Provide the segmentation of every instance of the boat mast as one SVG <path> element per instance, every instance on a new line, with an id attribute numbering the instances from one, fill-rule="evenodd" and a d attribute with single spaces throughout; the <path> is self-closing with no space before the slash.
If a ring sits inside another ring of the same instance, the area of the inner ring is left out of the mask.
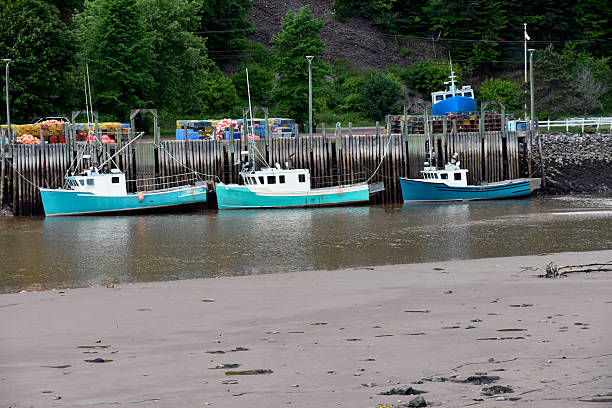
<path id="1" fill-rule="evenodd" d="M 453 97 L 456 96 L 455 93 L 455 77 L 452 66 L 452 59 L 450 51 L 449 52 L 450 71 L 451 73 L 449 77 L 451 80 L 451 88 Z"/>
<path id="2" fill-rule="evenodd" d="M 246 137 L 247 137 L 249 156 L 249 160 L 252 164 L 252 169 L 255 170 L 255 145 L 254 136 L 253 119 L 251 102 L 250 91 L 249 79 L 248 72 L 248 68 L 245 68 L 246 70 L 247 91 L 248 95 L 249 110 L 251 126 L 251 130 L 253 133 L 249 139 L 249 129 L 248 122 L 246 125 L 247 133 Z"/>

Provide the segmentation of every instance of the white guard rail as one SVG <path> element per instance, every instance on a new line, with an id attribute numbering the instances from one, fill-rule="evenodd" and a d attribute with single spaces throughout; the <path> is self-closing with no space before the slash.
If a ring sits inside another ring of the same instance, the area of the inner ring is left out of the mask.
<path id="1" fill-rule="evenodd" d="M 612 130 L 612 117 L 593 117 L 589 118 L 570 118 L 559 120 L 542 120 L 538 121 L 539 128 L 545 128 L 549 131 L 551 127 L 552 128 L 566 127 L 565 128 L 568 132 L 570 127 L 581 127 L 582 131 L 584 131 L 585 127 L 596 127 L 597 131 L 601 128 L 605 127 L 609 127 L 610 130 Z"/>

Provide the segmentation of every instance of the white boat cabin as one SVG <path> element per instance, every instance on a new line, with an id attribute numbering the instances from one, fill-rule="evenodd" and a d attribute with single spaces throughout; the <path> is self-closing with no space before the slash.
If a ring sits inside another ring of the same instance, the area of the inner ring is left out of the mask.
<path id="1" fill-rule="evenodd" d="M 112 169 L 110 173 L 100 173 L 95 170 L 88 170 L 78 175 L 66 177 L 66 181 L 67 185 L 70 190 L 89 193 L 97 195 L 105 195 L 120 196 L 127 195 L 125 176 L 125 174 L 118 169 Z"/>
<path id="2" fill-rule="evenodd" d="M 449 186 L 458 187 L 463 187 L 467 186 L 467 176 L 468 170 L 459 168 L 460 162 L 446 164 L 444 169 L 438 169 L 434 166 L 430 166 L 426 161 L 424 169 L 421 173 L 423 181 L 433 183 L 443 183 Z"/>
<path id="3" fill-rule="evenodd" d="M 470 85 L 462 86 L 461 89 L 456 89 L 455 85 L 451 85 L 447 91 L 440 91 L 432 93 L 432 105 L 454 96 L 461 96 L 474 99 L 474 94 L 472 89 Z"/>
<path id="4" fill-rule="evenodd" d="M 242 178 L 243 184 L 253 190 L 257 190 L 275 192 L 306 192 L 310 191 L 310 174 L 308 169 L 281 169 L 279 165 L 277 168 L 264 168 L 254 171 L 245 171 L 239 172 Z"/>

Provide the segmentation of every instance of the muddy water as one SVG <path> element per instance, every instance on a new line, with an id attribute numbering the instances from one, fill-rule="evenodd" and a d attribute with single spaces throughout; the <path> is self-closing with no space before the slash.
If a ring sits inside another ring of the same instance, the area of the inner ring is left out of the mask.
<path id="1" fill-rule="evenodd" d="M 546 252 L 598 250 L 612 248 L 612 198 L 557 198 L 451 203 L 408 204 L 401 206 L 374 206 L 287 210 L 244 210 L 182 214 L 99 217 L 0 218 L 0 292 L 86 286 L 120 283 L 285 272 L 318 269 L 333 269 L 442 260 L 535 254 Z"/>

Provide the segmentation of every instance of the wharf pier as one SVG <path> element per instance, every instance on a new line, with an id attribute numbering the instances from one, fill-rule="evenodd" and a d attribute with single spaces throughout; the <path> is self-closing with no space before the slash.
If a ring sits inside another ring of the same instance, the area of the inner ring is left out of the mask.
<path id="1" fill-rule="evenodd" d="M 319 136 L 275 137 L 255 141 L 257 147 L 270 166 L 289 164 L 296 168 L 309 168 L 314 188 L 366 181 L 372 176 L 370 182 L 384 182 L 385 190 L 372 196 L 371 204 L 384 204 L 401 203 L 400 177 L 418 178 L 426 159 L 429 139 L 433 141 L 437 165 L 442 166 L 457 152 L 463 167 L 468 169 L 468 183 L 492 182 L 524 176 L 529 147 L 524 141 L 524 133 L 506 130 L 488 131 L 483 128 L 470 132 L 457 130 L 457 124 L 444 120 L 442 126 L 433 134 L 434 126 L 426 126 L 423 132 L 411 133 L 407 122 L 393 128 L 389 119 L 386 127 L 379 127 L 371 134 L 353 134 L 350 125 L 348 132 L 323 133 Z M 159 129 L 152 141 L 139 141 L 128 146 L 113 161 L 125 173 L 128 180 L 173 176 L 194 171 L 225 183 L 235 183 L 239 181 L 241 153 L 245 148 L 243 140 L 200 140 L 168 141 L 159 139 Z M 18 216 L 38 216 L 44 214 L 38 188 L 60 188 L 72 164 L 77 164 L 79 147 L 85 142 L 68 141 L 64 144 L 5 145 L 0 163 L 0 197 L 3 210 Z M 120 149 L 122 143 L 97 145 L 98 154 L 103 161 Z M 203 205 L 203 209 L 215 209 L 216 200 L 212 199 Z M 136 182 L 128 182 L 128 189 L 136 191 Z"/>

